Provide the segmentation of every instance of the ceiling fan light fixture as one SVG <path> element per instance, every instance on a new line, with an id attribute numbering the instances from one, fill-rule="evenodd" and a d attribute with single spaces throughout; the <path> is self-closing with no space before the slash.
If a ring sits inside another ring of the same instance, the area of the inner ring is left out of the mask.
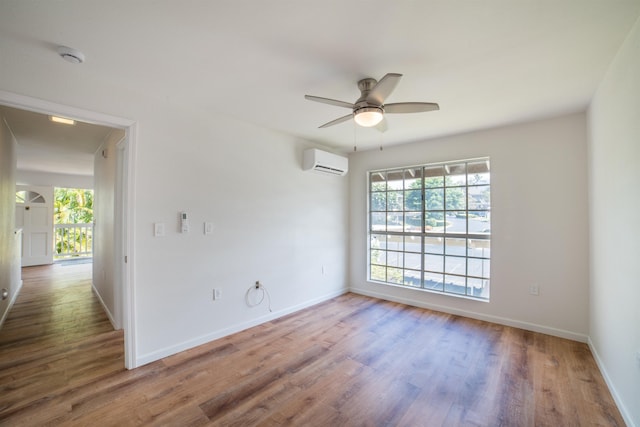
<path id="1" fill-rule="evenodd" d="M 359 109 L 355 111 L 354 118 L 355 122 L 359 125 L 363 127 L 371 127 L 375 126 L 382 121 L 383 117 L 383 113 L 382 108 L 376 107 L 365 107 Z"/>

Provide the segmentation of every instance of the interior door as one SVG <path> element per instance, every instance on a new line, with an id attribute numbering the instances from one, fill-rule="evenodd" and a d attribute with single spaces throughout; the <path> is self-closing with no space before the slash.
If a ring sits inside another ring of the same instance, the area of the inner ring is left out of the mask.
<path id="1" fill-rule="evenodd" d="M 41 187 L 16 185 L 16 228 L 22 228 L 22 266 L 29 266 L 49 264 L 53 264 L 53 187 Z"/>

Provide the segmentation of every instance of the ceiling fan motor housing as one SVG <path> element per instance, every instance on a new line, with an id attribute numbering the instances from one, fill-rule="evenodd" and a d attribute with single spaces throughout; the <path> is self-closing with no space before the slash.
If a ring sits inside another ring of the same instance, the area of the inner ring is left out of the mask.
<path id="1" fill-rule="evenodd" d="M 377 85 L 377 80 L 373 78 L 366 78 L 358 81 L 358 87 L 361 92 L 361 97 L 355 102 L 354 114 L 359 108 L 368 107 L 381 107 L 381 105 L 374 105 L 367 101 L 370 91 Z"/>

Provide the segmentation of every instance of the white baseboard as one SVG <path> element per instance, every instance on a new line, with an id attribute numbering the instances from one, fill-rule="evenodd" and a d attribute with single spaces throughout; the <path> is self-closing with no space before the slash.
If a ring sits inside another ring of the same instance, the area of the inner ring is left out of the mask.
<path id="1" fill-rule="evenodd" d="M 102 306 L 114 330 L 118 330 L 117 323 L 116 323 L 114 318 L 108 307 L 105 303 L 100 294 L 93 284 L 92 282 L 92 290 L 94 294 L 95 294 Z"/>
<path id="2" fill-rule="evenodd" d="M 260 317 L 207 334 L 184 342 L 149 353 L 137 357 L 135 366 L 138 367 L 172 355 L 224 337 L 250 328 L 318 304 L 349 292 L 348 288 L 345 288 L 305 302 L 276 312 L 272 312 Z"/>
<path id="3" fill-rule="evenodd" d="M 625 422 L 628 427 L 638 427 L 631 418 L 631 416 L 628 411 L 626 407 L 620 397 L 607 371 L 605 366 L 596 349 L 590 337 L 588 339 L 588 345 L 599 369 L 620 412 Z"/>
<path id="4" fill-rule="evenodd" d="M 351 292 L 381 299 L 418 307 L 485 321 L 550 335 L 586 343 L 588 338 L 587 335 L 550 327 L 503 317 L 490 315 L 433 304 L 421 302 L 388 294 L 357 288 L 350 288 Z"/>

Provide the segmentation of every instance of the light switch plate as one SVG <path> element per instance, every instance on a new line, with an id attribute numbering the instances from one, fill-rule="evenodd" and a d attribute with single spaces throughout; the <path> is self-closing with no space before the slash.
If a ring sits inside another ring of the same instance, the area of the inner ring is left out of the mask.
<path id="1" fill-rule="evenodd" d="M 165 224 L 163 223 L 154 223 L 154 236 L 157 237 L 164 237 L 165 235 Z"/>
<path id="2" fill-rule="evenodd" d="M 213 234 L 214 226 L 212 222 L 205 222 L 204 225 L 204 234 L 207 235 Z"/>

